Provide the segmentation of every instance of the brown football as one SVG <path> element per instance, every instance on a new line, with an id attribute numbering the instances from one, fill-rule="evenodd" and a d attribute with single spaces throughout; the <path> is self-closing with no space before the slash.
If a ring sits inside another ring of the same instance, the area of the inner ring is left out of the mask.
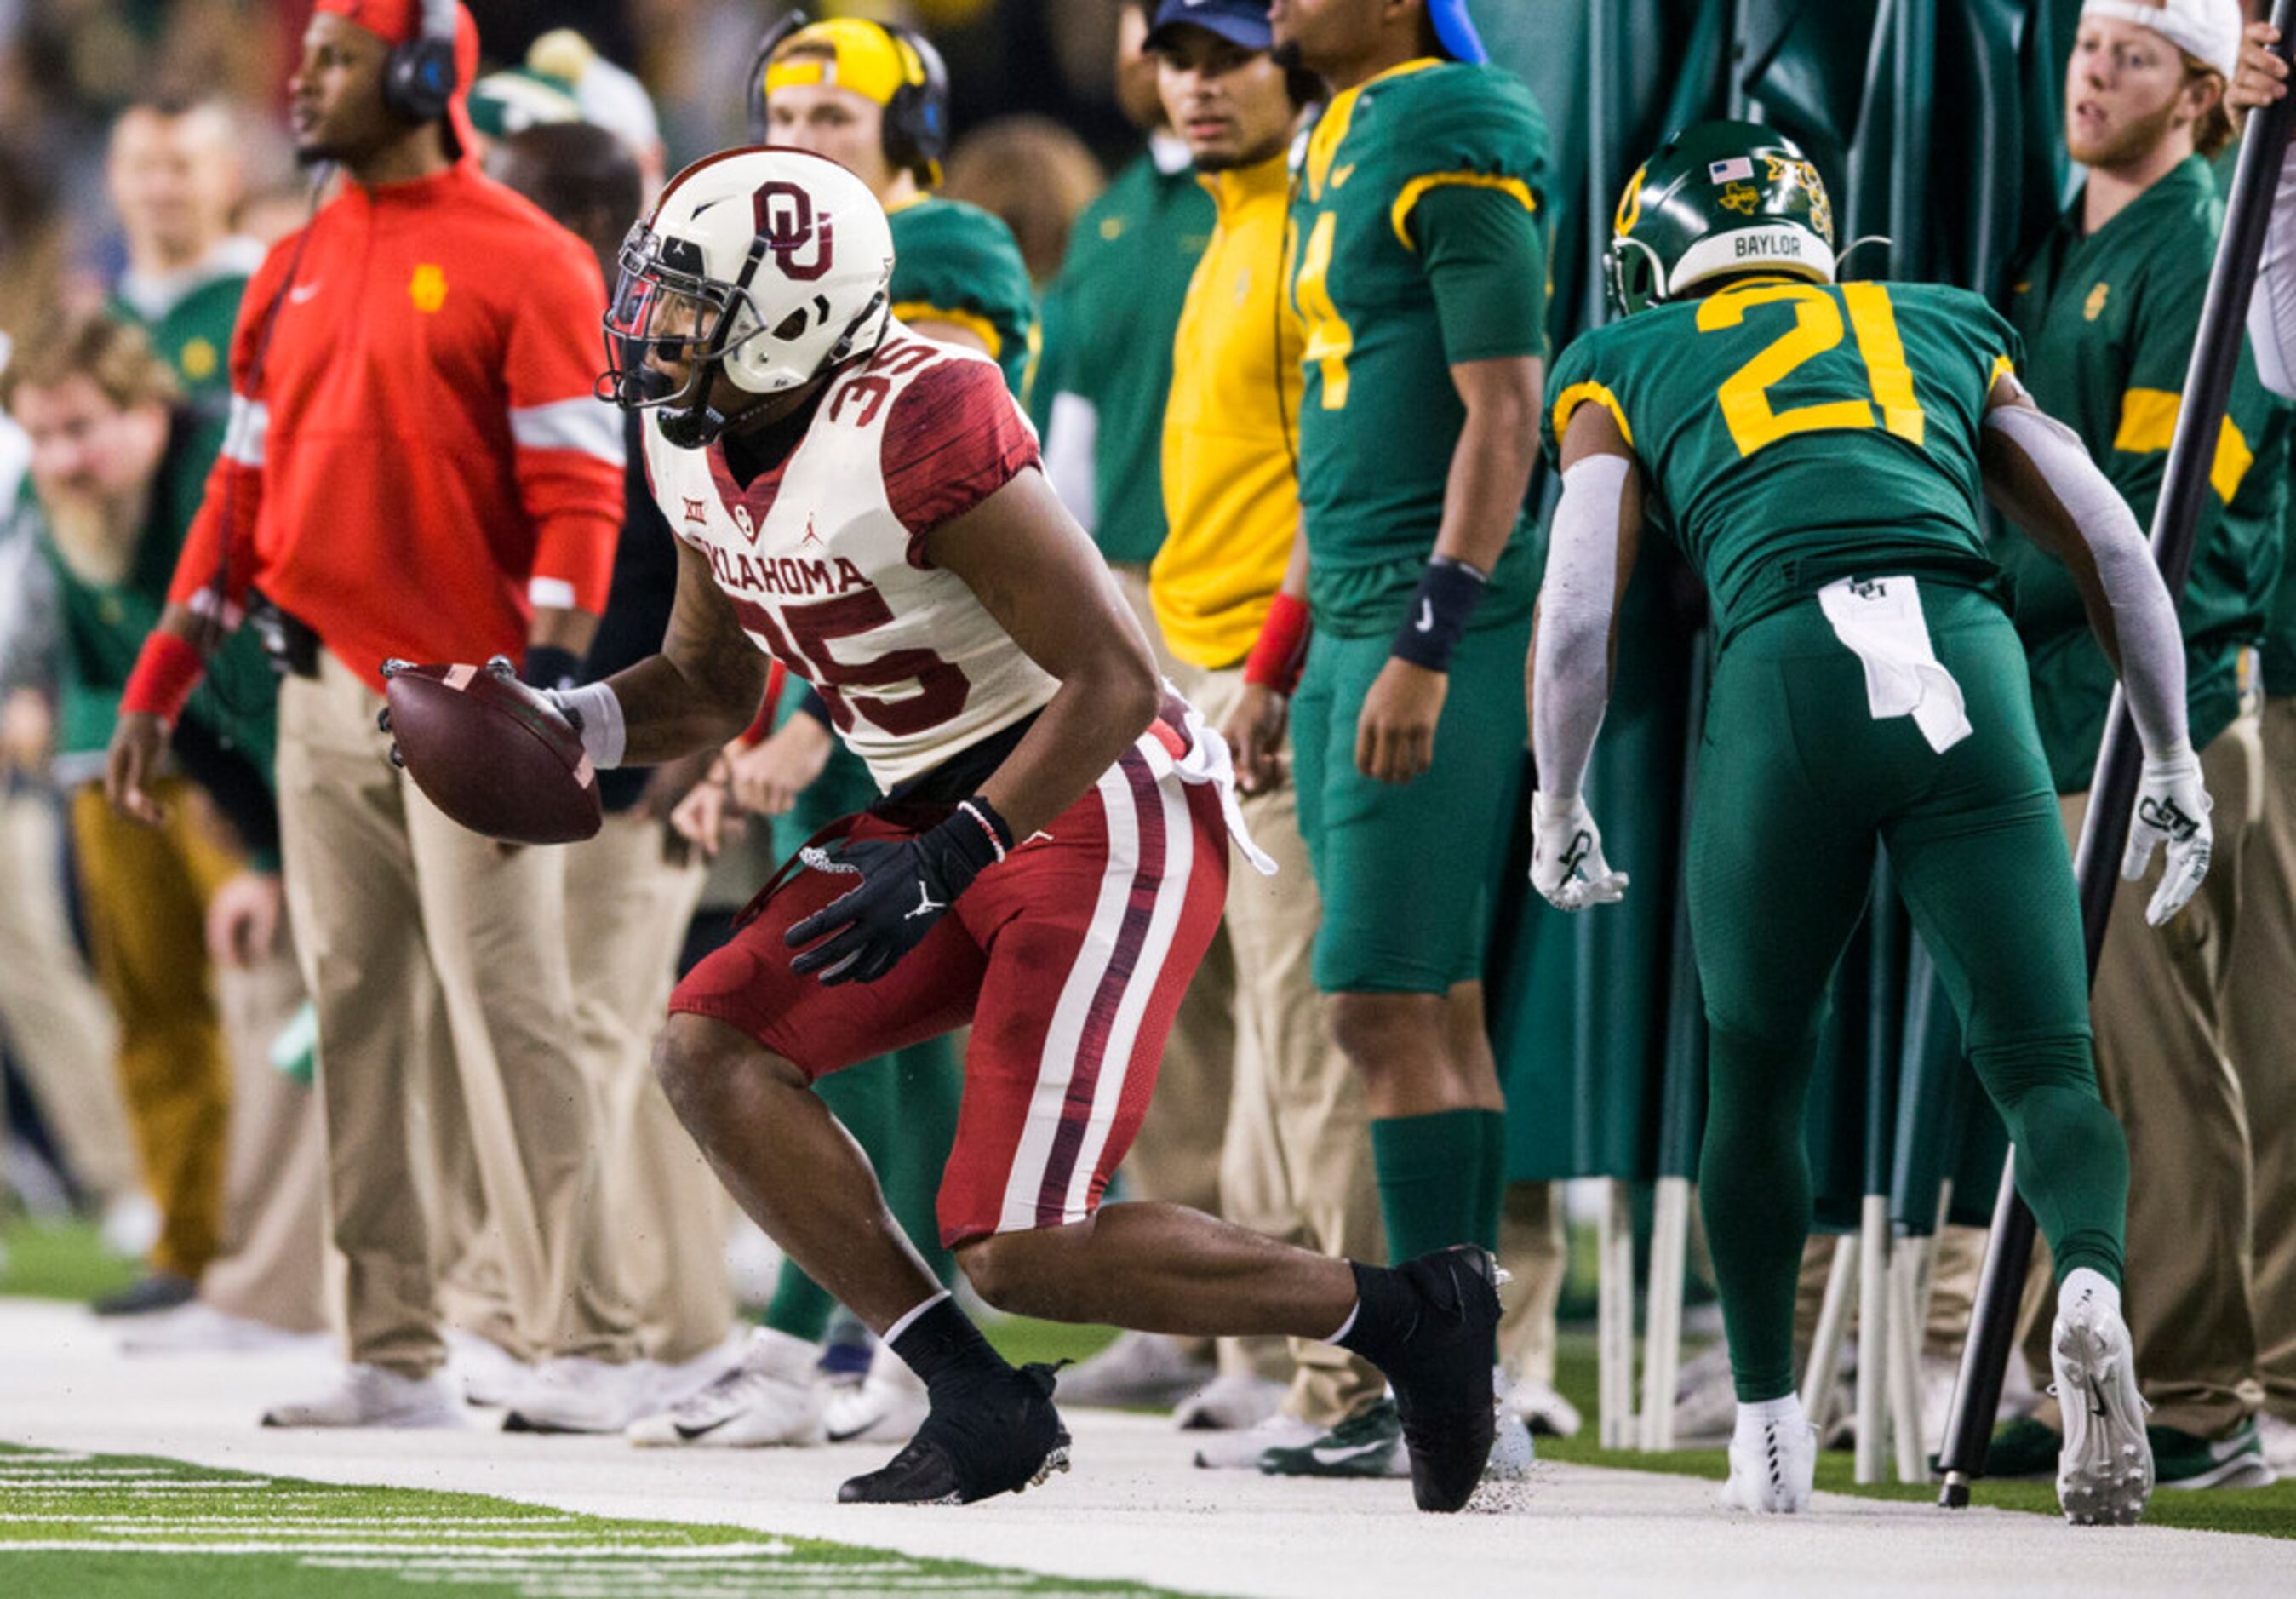
<path id="1" fill-rule="evenodd" d="M 548 844 L 584 840 L 598 833 L 603 819 L 595 771 L 583 750 L 578 733 L 551 703 L 505 670 L 464 664 L 419 665 L 394 662 L 386 667 L 389 725 L 403 765 L 421 790 L 441 811 L 465 828 L 510 843 Z"/>

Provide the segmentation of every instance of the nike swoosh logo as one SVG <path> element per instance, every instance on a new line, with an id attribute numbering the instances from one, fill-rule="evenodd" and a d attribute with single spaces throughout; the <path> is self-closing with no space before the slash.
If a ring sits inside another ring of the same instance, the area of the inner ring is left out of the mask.
<path id="1" fill-rule="evenodd" d="M 1423 634 L 1431 632 L 1434 623 L 1431 600 L 1422 599 L 1421 615 L 1414 624 L 1414 630 Z"/>
<path id="2" fill-rule="evenodd" d="M 288 299 L 291 305 L 299 306 L 308 302 L 319 291 L 320 284 L 314 283 L 294 287 L 289 291 Z"/>
<path id="3" fill-rule="evenodd" d="M 1335 189 L 1344 184 L 1356 170 L 1356 164 L 1351 163 L 1337 169 L 1332 175 L 1331 186 Z"/>
<path id="4" fill-rule="evenodd" d="M 733 1418 L 730 1414 L 701 1425 L 692 1426 L 680 1423 L 673 1423 L 674 1431 L 683 1439 L 690 1441 L 702 1437 L 719 1429 Z"/>
<path id="5" fill-rule="evenodd" d="M 1314 1447 L 1309 1452 L 1312 1458 L 1319 1464 L 1328 1465 L 1337 1464 L 1377 1452 L 1390 1450 L 1393 1446 L 1391 1440 L 1377 1440 L 1361 1445 L 1341 1447 Z"/>

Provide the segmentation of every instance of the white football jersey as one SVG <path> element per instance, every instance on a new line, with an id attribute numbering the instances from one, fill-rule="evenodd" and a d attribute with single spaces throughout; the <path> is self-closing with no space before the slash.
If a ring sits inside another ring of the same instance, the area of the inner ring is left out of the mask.
<path id="1" fill-rule="evenodd" d="M 668 445 L 652 424 L 644 430 L 650 482 L 666 521 L 684 541 L 704 554 L 753 643 L 820 691 L 841 734 L 885 790 L 922 773 L 1044 706 L 1058 688 L 957 577 L 926 565 L 922 535 L 984 499 L 1037 458 L 1035 434 L 987 357 L 921 338 L 895 323 L 875 356 L 832 380 L 802 439 L 784 462 L 742 489 L 727 471 L 721 446 L 686 451 Z"/>

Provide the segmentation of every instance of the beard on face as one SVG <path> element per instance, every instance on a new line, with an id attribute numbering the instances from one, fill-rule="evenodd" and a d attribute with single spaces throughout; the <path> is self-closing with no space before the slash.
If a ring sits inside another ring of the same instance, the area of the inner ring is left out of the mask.
<path id="1" fill-rule="evenodd" d="M 2177 106 L 2174 95 L 2158 110 L 2143 115 L 2091 144 L 2080 144 L 2079 134 L 2069 131 L 2069 154 L 2083 166 L 2110 168 L 2129 163 L 2145 155 L 2168 135 L 2174 126 Z"/>

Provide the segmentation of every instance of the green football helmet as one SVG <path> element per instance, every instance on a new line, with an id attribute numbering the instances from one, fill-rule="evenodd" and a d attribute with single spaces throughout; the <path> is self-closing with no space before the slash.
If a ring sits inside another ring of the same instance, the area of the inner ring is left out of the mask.
<path id="1" fill-rule="evenodd" d="M 1820 175 L 1799 147 L 1775 129 L 1743 121 L 1710 119 L 1677 132 L 1628 182 L 1620 201 L 1605 258 L 1606 283 L 1613 308 L 1621 316 L 1676 299 L 1697 285 L 1722 275 L 1755 271 L 1782 273 L 1818 283 L 1833 282 L 1837 258 L 1832 205 Z"/>

